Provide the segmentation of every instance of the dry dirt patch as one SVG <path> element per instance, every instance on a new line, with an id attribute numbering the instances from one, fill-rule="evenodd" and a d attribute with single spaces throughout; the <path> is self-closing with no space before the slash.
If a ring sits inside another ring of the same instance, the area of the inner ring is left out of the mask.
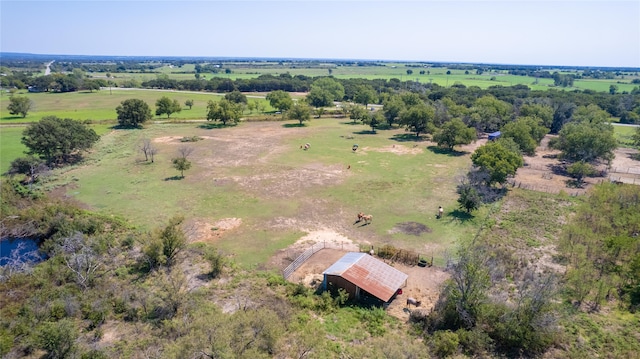
<path id="1" fill-rule="evenodd" d="M 200 218 L 194 218 L 187 221 L 184 225 L 185 231 L 190 242 L 212 242 L 222 237 L 226 233 L 238 227 L 242 224 L 242 220 L 239 218 L 226 218 L 215 221 L 210 219 Z"/>

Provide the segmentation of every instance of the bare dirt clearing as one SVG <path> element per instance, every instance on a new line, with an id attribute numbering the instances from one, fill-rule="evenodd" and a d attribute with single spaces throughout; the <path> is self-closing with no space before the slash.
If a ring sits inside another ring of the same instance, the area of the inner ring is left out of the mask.
<path id="1" fill-rule="evenodd" d="M 608 171 L 608 175 L 585 178 L 585 183 L 582 188 L 578 188 L 567 186 L 573 179 L 561 170 L 561 162 L 558 158 L 560 151 L 548 148 L 549 140 L 555 136 L 547 134 L 536 150 L 536 155 L 531 157 L 525 157 L 525 166 L 519 169 L 514 179 L 514 184 L 518 187 L 551 193 L 558 193 L 562 191 L 575 195 L 586 193 L 593 185 L 603 181 L 616 180 L 620 177 L 620 182 L 631 183 L 635 180 L 637 184 L 640 184 L 640 161 L 637 161 L 632 158 L 633 154 L 638 152 L 637 150 L 621 148 L 615 150 L 615 156 L 609 169 L 602 165 L 598 169 L 604 172 Z"/>

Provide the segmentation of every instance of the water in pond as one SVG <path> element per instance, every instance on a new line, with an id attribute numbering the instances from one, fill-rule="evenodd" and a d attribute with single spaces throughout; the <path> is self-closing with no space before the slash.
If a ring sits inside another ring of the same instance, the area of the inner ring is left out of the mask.
<path id="1" fill-rule="evenodd" d="M 38 240 L 31 238 L 6 238 L 1 240 L 0 241 L 0 266 L 3 266 L 13 261 L 17 260 L 21 262 L 38 262 L 43 259 L 43 255 L 38 250 Z"/>

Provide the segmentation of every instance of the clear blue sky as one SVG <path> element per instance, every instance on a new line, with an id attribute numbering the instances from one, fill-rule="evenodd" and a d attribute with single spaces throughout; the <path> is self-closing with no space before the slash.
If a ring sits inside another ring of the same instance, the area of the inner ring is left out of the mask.
<path id="1" fill-rule="evenodd" d="M 64 1 L 0 0 L 0 51 L 45 54 L 111 55 L 134 56 L 201 56 L 360 59 L 586 66 L 640 67 L 640 0 L 606 1 L 574 0 L 537 1 L 512 0 L 492 1 L 439 1 L 425 0 L 403 1 L 351 1 L 303 0 L 219 1 L 215 0 L 183 1 L 144 0 L 132 1 L 102 0 Z"/>

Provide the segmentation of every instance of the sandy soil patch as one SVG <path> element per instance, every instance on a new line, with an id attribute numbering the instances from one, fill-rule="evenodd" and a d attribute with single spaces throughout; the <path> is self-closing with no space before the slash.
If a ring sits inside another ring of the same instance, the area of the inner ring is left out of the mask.
<path id="1" fill-rule="evenodd" d="M 361 149 L 357 150 L 363 152 L 369 151 L 374 152 L 380 152 L 393 153 L 399 155 L 415 155 L 423 153 L 423 148 L 418 145 L 417 144 L 411 147 L 406 147 L 408 146 L 394 144 L 394 145 L 387 146 L 376 148 L 369 147 L 365 147 Z"/>
<path id="2" fill-rule="evenodd" d="M 187 221 L 184 225 L 185 231 L 190 242 L 212 242 L 220 238 L 228 232 L 238 227 L 242 224 L 242 220 L 239 218 L 226 218 L 215 221 L 215 220 L 200 218 L 194 218 Z"/>

